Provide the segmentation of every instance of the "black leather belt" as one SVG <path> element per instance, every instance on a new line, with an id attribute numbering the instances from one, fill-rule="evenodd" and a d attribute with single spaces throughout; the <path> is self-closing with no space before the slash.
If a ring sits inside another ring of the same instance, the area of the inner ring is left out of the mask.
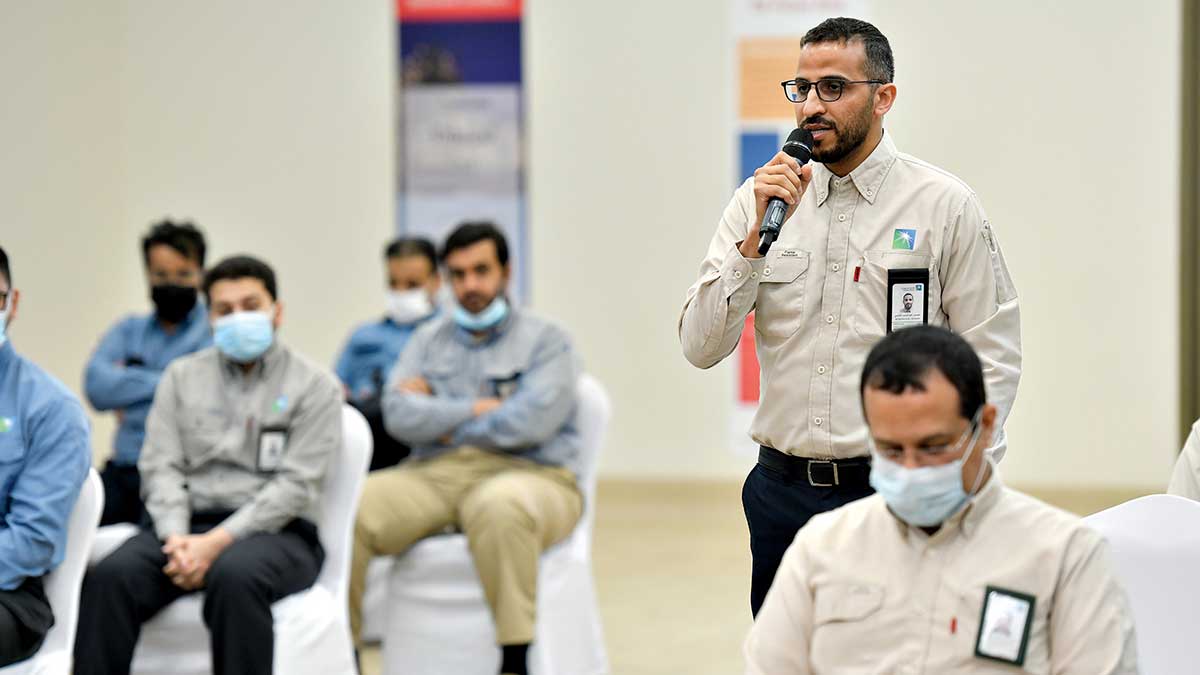
<path id="1" fill-rule="evenodd" d="M 814 459 L 792 456 L 767 446 L 760 446 L 758 463 L 785 476 L 793 481 L 805 482 L 814 487 L 832 487 L 842 485 L 869 485 L 870 464 L 869 458 L 857 458 L 830 460 Z"/>

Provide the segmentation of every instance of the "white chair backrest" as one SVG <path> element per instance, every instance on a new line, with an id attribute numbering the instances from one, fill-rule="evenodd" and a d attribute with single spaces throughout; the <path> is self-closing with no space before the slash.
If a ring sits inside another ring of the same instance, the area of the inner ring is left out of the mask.
<path id="1" fill-rule="evenodd" d="M 347 603 L 348 579 L 354 523 L 360 496 L 372 453 L 373 443 L 369 425 L 360 413 L 349 405 L 343 405 L 342 418 L 343 439 L 339 454 L 331 462 L 324 481 L 319 524 L 319 534 L 325 554 L 324 564 L 315 585 L 325 587 L 339 603 Z"/>
<path id="2" fill-rule="evenodd" d="M 1104 536 L 1109 544 L 1116 573 L 1129 596 L 1136 626 L 1140 672 L 1144 675 L 1171 675 L 1195 671 L 1195 642 L 1200 621 L 1200 503 L 1170 495 L 1152 495 L 1133 500 L 1085 518 L 1085 522 Z"/>
<path id="3" fill-rule="evenodd" d="M 47 575 L 45 586 L 46 595 L 55 615 L 55 623 L 42 646 L 42 650 L 73 650 L 76 632 L 81 584 L 97 527 L 103 510 L 104 496 L 101 480 L 96 470 L 90 469 L 68 521 L 66 549 L 62 563 Z"/>
<path id="4" fill-rule="evenodd" d="M 585 497 L 586 519 L 590 522 L 593 516 L 599 456 L 605 440 L 612 413 L 611 401 L 606 391 L 597 379 L 588 374 L 583 374 L 579 379 L 576 392 L 577 400 L 574 422 L 580 436 L 581 473 L 579 477 L 580 487 Z"/>

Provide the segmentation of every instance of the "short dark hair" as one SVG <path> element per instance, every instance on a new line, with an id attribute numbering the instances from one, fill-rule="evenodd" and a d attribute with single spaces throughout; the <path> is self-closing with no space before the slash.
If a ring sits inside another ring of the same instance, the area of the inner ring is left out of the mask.
<path id="1" fill-rule="evenodd" d="M 448 237 L 441 252 L 441 260 L 444 262 L 450 254 L 456 250 L 466 248 L 482 241 L 489 240 L 494 241 L 500 266 L 508 265 L 509 253 L 506 239 L 503 234 L 494 223 L 487 221 L 473 221 L 460 224 Z"/>
<path id="2" fill-rule="evenodd" d="M 416 256 L 424 257 L 430 262 L 432 269 L 436 272 L 438 265 L 438 258 L 434 244 L 428 239 L 421 237 L 401 237 L 392 241 L 386 246 L 384 251 L 385 259 L 389 259 Z"/>
<path id="3" fill-rule="evenodd" d="M 191 222 L 176 223 L 169 220 L 163 220 L 153 225 L 149 231 L 142 239 L 142 246 L 144 263 L 148 266 L 151 248 L 157 245 L 164 245 L 168 246 L 182 255 L 197 262 L 200 267 L 204 268 L 206 253 L 206 243 L 202 232 Z"/>
<path id="4" fill-rule="evenodd" d="M 870 79 L 891 83 L 894 79 L 894 60 L 889 41 L 875 26 L 865 21 L 852 18 L 841 17 L 828 19 L 808 31 L 801 40 L 801 48 L 810 44 L 827 43 L 831 42 L 848 43 L 859 39 L 863 44 L 866 56 L 865 67 L 865 75 Z"/>
<path id="5" fill-rule="evenodd" d="M 917 326 L 896 331 L 883 339 L 871 350 L 864 364 L 860 386 L 860 394 L 869 388 L 900 394 L 906 390 L 925 391 L 925 381 L 929 373 L 935 369 L 946 377 L 959 393 L 961 417 L 972 419 L 986 402 L 986 396 L 981 362 L 974 350 L 962 337 L 944 328 L 931 326 Z"/>
<path id="6" fill-rule="evenodd" d="M 239 255 L 223 259 L 207 272 L 203 281 L 203 290 L 206 300 L 211 302 L 210 290 L 217 281 L 251 278 L 260 280 L 273 300 L 277 299 L 277 290 L 276 277 L 272 268 L 264 262 L 256 258 L 246 255 Z"/>
<path id="7" fill-rule="evenodd" d="M 11 288 L 12 285 L 12 279 L 10 265 L 8 256 L 4 249 L 0 246 L 0 273 L 8 283 Z"/>

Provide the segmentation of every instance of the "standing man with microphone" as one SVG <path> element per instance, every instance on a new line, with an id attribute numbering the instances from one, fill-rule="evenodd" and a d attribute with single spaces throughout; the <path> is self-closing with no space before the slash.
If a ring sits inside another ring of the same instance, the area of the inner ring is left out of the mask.
<path id="1" fill-rule="evenodd" d="M 684 354 L 692 364 L 709 369 L 736 349 L 746 317 L 753 310 L 762 385 L 761 402 L 749 433 L 760 446 L 759 461 L 746 480 L 742 495 L 753 554 L 751 609 L 757 615 L 787 546 L 810 517 L 871 494 L 866 429 L 858 399 L 858 377 L 868 352 L 885 334 L 914 325 L 943 325 L 966 338 L 982 359 L 989 400 L 997 404 L 999 429 L 1015 399 L 1021 360 L 1018 297 L 996 238 L 973 190 L 953 175 L 899 151 L 882 125 L 897 96 L 892 53 L 887 38 L 873 25 L 856 19 L 834 18 L 821 23 L 802 38 L 796 78 L 781 83 L 801 130 L 811 133 L 812 164 L 802 165 L 803 153 L 781 151 L 737 189 L 720 220 L 696 282 L 688 292 L 678 326 Z M 775 198 L 787 207 L 776 240 L 759 235 Z M 1002 430 L 990 452 L 999 460 L 1005 448 Z M 805 142 L 795 131 L 789 141 Z"/>

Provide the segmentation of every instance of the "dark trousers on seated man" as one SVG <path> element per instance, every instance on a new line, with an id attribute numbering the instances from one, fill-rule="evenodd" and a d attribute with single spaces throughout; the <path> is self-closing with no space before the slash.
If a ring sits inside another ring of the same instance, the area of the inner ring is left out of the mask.
<path id="1" fill-rule="evenodd" d="M 0 668 L 29 659 L 41 646 L 54 621 L 53 613 L 45 594 L 41 577 L 30 577 L 14 590 L 0 590 Z"/>
<path id="2" fill-rule="evenodd" d="M 257 533 L 235 542 L 215 559 L 205 578 L 203 617 L 211 636 L 213 671 L 215 675 L 261 675 L 273 672 L 274 632 L 271 605 L 282 598 L 310 587 L 318 575 L 325 557 L 314 524 L 304 519 L 295 519 L 277 534 Z M 142 625 L 174 600 L 188 594 L 162 571 L 168 560 L 152 528 L 144 529 L 87 572 L 83 585 L 78 632 L 75 650 L 75 675 L 118 675 L 130 672 L 131 663 Z M 200 534 L 220 524 L 229 513 L 194 515 L 191 532 Z"/>
<path id="3" fill-rule="evenodd" d="M 841 459 L 828 462 L 795 457 L 764 446 L 760 448 L 759 462 L 751 471 L 744 484 L 742 498 L 750 535 L 752 558 L 751 609 L 755 616 L 762 606 L 784 554 L 801 528 L 815 515 L 832 510 L 874 493 L 869 484 L 870 460 L 866 458 Z"/>

